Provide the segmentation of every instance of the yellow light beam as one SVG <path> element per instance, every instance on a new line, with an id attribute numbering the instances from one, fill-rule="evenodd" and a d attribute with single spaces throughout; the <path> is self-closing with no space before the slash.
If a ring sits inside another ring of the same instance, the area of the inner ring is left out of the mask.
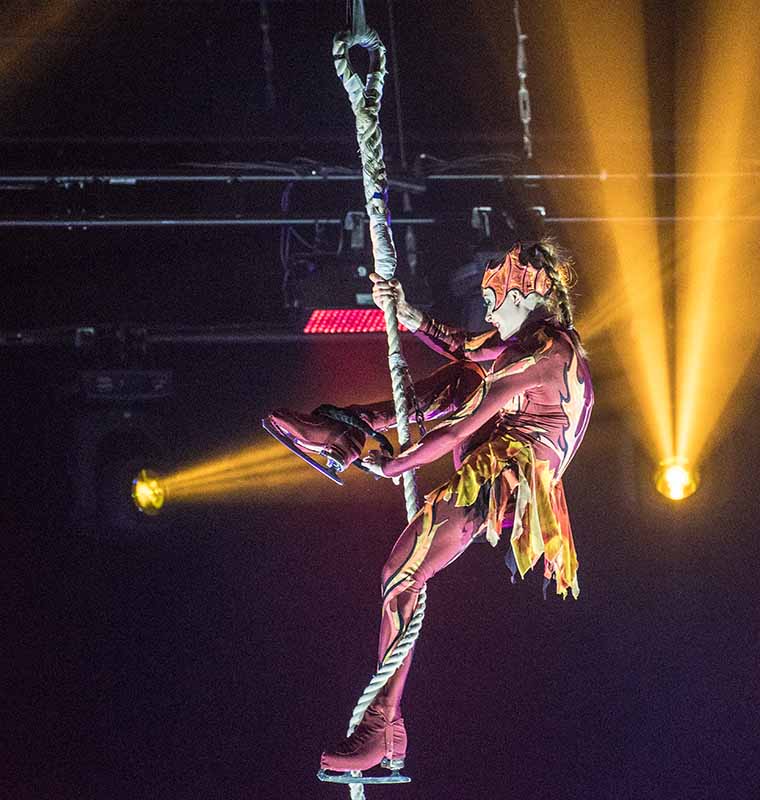
<path id="1" fill-rule="evenodd" d="M 639 2 L 620 3 L 598 2 L 579 3 L 563 0 L 560 5 L 569 43 L 569 65 L 561 65 L 574 76 L 580 92 L 582 117 L 598 167 L 642 176 L 638 181 L 601 181 L 598 186 L 606 216 L 638 218 L 640 222 L 610 221 L 606 227 L 616 252 L 613 274 L 597 273 L 596 278 L 610 286 L 618 301 L 618 314 L 626 322 L 624 334 L 614 337 L 621 365 L 626 372 L 631 397 L 640 411 L 633 416 L 658 460 L 673 455 L 672 396 L 667 354 L 659 246 L 655 223 L 646 219 L 657 215 L 653 186 L 647 175 L 653 172 L 646 56 L 642 10 Z"/>
<path id="2" fill-rule="evenodd" d="M 310 467 L 299 461 L 293 455 L 292 460 L 276 467 L 271 467 L 264 464 L 253 469 L 247 468 L 225 472 L 194 481 L 190 483 L 185 482 L 179 483 L 171 477 L 164 479 L 162 483 L 171 497 L 177 497 L 182 493 L 186 494 L 191 493 L 201 488 L 215 484 L 232 483 L 247 481 L 253 481 L 269 477 L 281 478 L 291 476 L 295 478 L 300 478 L 312 471 Z"/>
<path id="3" fill-rule="evenodd" d="M 627 304 L 620 303 L 619 287 L 616 283 L 594 299 L 594 304 L 583 316 L 582 329 L 584 341 L 590 342 L 617 329 L 621 333 L 631 335 L 625 328 L 631 324 L 631 310 Z M 661 282 L 648 287 L 642 288 L 638 303 L 644 305 L 654 304 L 662 302 L 663 286 L 672 276 L 673 268 L 663 266 L 661 277 Z"/>
<path id="4" fill-rule="evenodd" d="M 707 183 L 685 182 L 677 195 L 677 210 L 680 217 L 700 217 L 700 222 L 679 222 L 678 274 L 676 452 L 694 462 L 704 455 L 705 448 L 718 442 L 728 403 L 760 338 L 760 316 L 757 312 L 758 256 L 759 238 L 748 223 L 730 222 L 725 217 L 740 214 L 748 199 L 737 194 L 742 150 L 755 137 L 759 64 L 757 41 L 760 34 L 760 20 L 755 3 L 744 0 L 709 0 L 701 6 L 703 15 L 684 36 L 679 59 L 677 106 L 678 153 L 676 162 L 680 171 L 721 173 Z"/>
<path id="5" fill-rule="evenodd" d="M 274 489 L 283 492 L 297 490 L 302 495 L 304 487 L 311 483 L 321 480 L 317 472 L 307 467 L 302 471 L 288 471 L 277 474 L 264 475 L 232 480 L 222 479 L 175 491 L 167 491 L 168 503 L 180 502 L 201 501 L 226 497 L 238 497 L 255 495 L 259 493 L 265 493 L 270 494 Z"/>
<path id="6" fill-rule="evenodd" d="M 181 469 L 166 478 L 176 485 L 183 483 L 207 479 L 229 470 L 237 470 L 244 467 L 253 468 L 260 466 L 272 466 L 292 462 L 294 456 L 280 445 L 268 439 L 242 449 L 236 453 L 232 453 L 217 457 L 198 465 Z"/>
<path id="7" fill-rule="evenodd" d="M 191 492 L 195 488 L 218 482 L 230 482 L 254 479 L 271 475 L 281 475 L 285 473 L 300 472 L 304 469 L 310 469 L 306 465 L 296 461 L 296 457 L 291 455 L 290 458 L 270 464 L 261 464 L 254 467 L 242 466 L 236 469 L 231 469 L 198 477 L 191 481 L 181 480 L 177 477 L 170 476 L 162 480 L 162 484 L 172 496 L 177 496 L 179 492 Z"/>
<path id="8" fill-rule="evenodd" d="M 233 452 L 161 477 L 158 482 L 168 504 L 176 502 L 207 502 L 263 493 L 270 497 L 279 494 L 293 495 L 298 490 L 322 480 L 316 472 L 276 442 L 266 438 Z M 149 488 L 146 484 L 142 489 L 142 496 L 148 501 Z"/>

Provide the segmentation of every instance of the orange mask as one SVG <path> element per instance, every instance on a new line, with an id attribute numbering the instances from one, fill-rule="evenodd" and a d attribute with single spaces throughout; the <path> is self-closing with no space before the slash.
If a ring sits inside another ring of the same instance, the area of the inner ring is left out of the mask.
<path id="1" fill-rule="evenodd" d="M 517 243 L 505 256 L 503 261 L 494 265 L 491 261 L 485 269 L 481 285 L 482 289 L 491 289 L 495 295 L 494 310 L 501 306 L 510 290 L 517 288 L 524 297 L 535 291 L 544 297 L 551 291 L 552 283 L 544 268 L 537 269 L 530 264 L 524 265 L 520 262 L 521 244 Z"/>

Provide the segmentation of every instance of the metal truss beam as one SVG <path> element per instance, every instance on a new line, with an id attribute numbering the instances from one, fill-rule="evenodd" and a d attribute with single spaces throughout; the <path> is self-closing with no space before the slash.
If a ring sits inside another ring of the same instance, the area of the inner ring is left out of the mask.
<path id="1" fill-rule="evenodd" d="M 0 219 L 0 228 L 52 228 L 75 229 L 106 228 L 181 227 L 260 227 L 341 226 L 346 223 L 343 217 L 223 217 L 154 217 L 98 217 L 94 218 L 70 218 L 58 219 L 36 218 L 10 218 Z M 544 222 L 566 225 L 616 223 L 635 224 L 725 221 L 760 223 L 760 215 L 700 216 L 563 216 L 545 215 Z M 432 226 L 450 223 L 454 215 L 443 218 L 427 217 L 394 218 L 395 225 L 420 226 Z"/>

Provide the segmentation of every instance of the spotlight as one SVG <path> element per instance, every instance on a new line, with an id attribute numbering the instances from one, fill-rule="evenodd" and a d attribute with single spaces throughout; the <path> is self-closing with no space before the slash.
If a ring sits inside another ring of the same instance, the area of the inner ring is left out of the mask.
<path id="1" fill-rule="evenodd" d="M 662 461 L 655 476 L 656 489 L 664 496 L 672 500 L 681 500 L 691 495 L 696 491 L 698 484 L 698 474 L 690 465 L 687 459 L 680 456 Z"/>
<path id="2" fill-rule="evenodd" d="M 155 473 L 142 469 L 132 483 L 132 497 L 135 504 L 140 511 L 150 516 L 158 514 L 163 507 L 166 499 L 166 492 L 158 477 Z"/>

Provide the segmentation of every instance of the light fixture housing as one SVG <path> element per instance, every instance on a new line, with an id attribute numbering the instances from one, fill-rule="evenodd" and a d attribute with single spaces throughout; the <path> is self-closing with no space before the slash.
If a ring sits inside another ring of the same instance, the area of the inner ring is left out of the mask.
<path id="1" fill-rule="evenodd" d="M 166 499 L 166 491 L 160 480 L 158 475 L 146 469 L 142 469 L 132 482 L 132 497 L 135 504 L 140 511 L 149 516 L 155 516 L 163 509 Z"/>
<path id="2" fill-rule="evenodd" d="M 699 483 L 699 476 L 697 471 L 685 457 L 672 457 L 661 462 L 655 476 L 655 485 L 659 493 L 671 500 L 680 501 L 690 496 L 697 490 Z"/>

